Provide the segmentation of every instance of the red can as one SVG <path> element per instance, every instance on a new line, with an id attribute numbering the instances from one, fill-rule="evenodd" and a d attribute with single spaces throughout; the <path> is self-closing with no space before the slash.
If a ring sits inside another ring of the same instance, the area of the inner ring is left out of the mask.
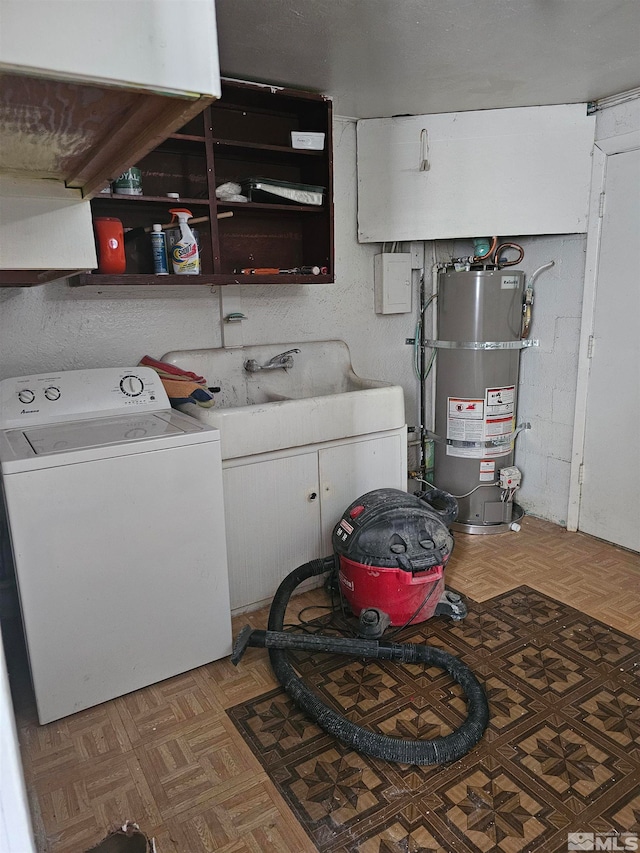
<path id="1" fill-rule="evenodd" d="M 110 217 L 98 217 L 93 220 L 98 254 L 98 273 L 116 275 L 124 273 L 126 268 L 126 260 L 124 246 L 124 233 L 122 223 L 119 219 Z"/>

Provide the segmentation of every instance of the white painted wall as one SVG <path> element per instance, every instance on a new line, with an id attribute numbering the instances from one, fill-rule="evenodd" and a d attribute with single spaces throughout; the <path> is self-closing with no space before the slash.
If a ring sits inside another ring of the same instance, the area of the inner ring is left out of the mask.
<path id="1" fill-rule="evenodd" d="M 65 282 L 26 289 L 0 289 L 0 377 L 58 369 L 135 364 L 145 353 L 157 357 L 170 350 L 222 346 L 218 294 L 207 288 L 155 289 L 115 288 L 101 294 L 93 288 L 71 289 Z M 408 424 L 417 423 L 418 391 L 412 365 L 412 348 L 405 345 L 405 339 L 414 335 L 415 313 L 383 316 L 374 313 L 373 258 L 381 249 L 380 244 L 357 244 L 355 122 L 337 118 L 334 130 L 336 281 L 333 285 L 278 286 L 246 286 L 241 288 L 241 309 L 248 317 L 241 328 L 245 345 L 340 338 L 349 344 L 356 373 L 364 377 L 390 381 L 404 386 Z M 537 282 L 533 336 L 541 339 L 541 349 L 523 352 L 519 420 L 530 420 L 533 429 L 518 439 L 516 462 L 523 467 L 524 477 L 520 500 L 527 511 L 561 524 L 567 517 L 568 484 L 584 265 L 585 238 L 581 235 L 513 238 L 524 246 L 526 254 L 521 267 L 529 274 L 551 259 L 557 263 L 551 271 L 542 274 Z M 436 246 L 438 258 L 470 251 L 469 244 L 439 241 Z M 426 243 L 427 264 L 431 262 L 432 244 Z"/>
<path id="2" fill-rule="evenodd" d="M 600 140 L 629 133 L 636 132 L 640 129 L 640 95 L 618 104 L 612 103 L 597 113 L 596 130 L 596 139 Z M 616 99 L 612 98 L 608 102 L 612 102 Z"/>

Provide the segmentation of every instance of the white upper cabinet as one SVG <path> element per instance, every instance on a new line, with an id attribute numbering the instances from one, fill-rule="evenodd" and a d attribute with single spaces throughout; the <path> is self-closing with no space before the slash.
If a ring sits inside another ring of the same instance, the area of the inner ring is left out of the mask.
<path id="1" fill-rule="evenodd" d="M 0 172 L 24 177 L 60 180 L 68 187 L 81 189 L 84 197 L 93 195 L 220 95 L 215 9 L 213 0 L 202 0 L 114 2 L 110 0 L 0 0 Z"/>
<path id="2" fill-rule="evenodd" d="M 214 0 L 181 0 L 174 2 L 151 0 L 134 0 L 130 3 L 111 0 L 1 0 L 0 55 L 4 69 L 11 67 L 42 76 L 51 75 L 83 82 L 105 83 L 130 89 L 134 87 L 192 99 L 199 95 L 220 96 L 220 86 Z"/>
<path id="3" fill-rule="evenodd" d="M 89 199 L 221 95 L 214 0 L 120 0 L 0 0 L 0 272 L 0 286 L 35 284 L 97 266 Z"/>
<path id="4" fill-rule="evenodd" d="M 505 236 L 586 232 L 595 118 L 587 115 L 586 104 L 575 104 L 360 120 L 357 126 L 358 189 L 358 241 L 373 242 L 447 239 L 494 235 Z"/>

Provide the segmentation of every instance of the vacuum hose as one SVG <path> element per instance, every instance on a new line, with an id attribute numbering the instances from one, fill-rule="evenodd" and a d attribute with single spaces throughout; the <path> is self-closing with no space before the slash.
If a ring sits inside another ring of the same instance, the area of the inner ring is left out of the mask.
<path id="1" fill-rule="evenodd" d="M 281 685 L 298 706 L 323 729 L 357 751 L 374 757 L 406 764 L 427 765 L 453 762 L 465 755 L 481 738 L 489 719 L 488 703 L 482 687 L 467 666 L 447 652 L 426 645 L 385 643 L 380 641 L 284 634 L 294 640 L 295 647 L 343 653 L 359 657 L 387 658 L 406 663 L 422 663 L 446 670 L 465 692 L 468 704 L 467 718 L 458 729 L 447 735 L 428 740 L 406 740 L 376 733 L 354 724 L 322 702 L 305 684 L 288 661 L 286 650 L 287 640 L 278 640 L 278 632 L 282 632 L 287 605 L 295 588 L 306 579 L 321 575 L 335 567 L 333 556 L 306 563 L 292 571 L 281 583 L 274 597 L 270 611 L 267 632 L 250 632 L 262 635 L 253 642 L 247 635 L 244 645 L 269 646 L 269 655 L 272 668 Z"/>

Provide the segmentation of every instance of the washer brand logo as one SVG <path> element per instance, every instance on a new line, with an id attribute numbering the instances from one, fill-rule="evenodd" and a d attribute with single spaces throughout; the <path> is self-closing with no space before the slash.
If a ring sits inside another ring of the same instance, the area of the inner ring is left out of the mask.
<path id="1" fill-rule="evenodd" d="M 20 413 L 23 414 L 34 413 L 38 413 L 39 411 L 39 409 L 22 409 Z"/>
<path id="2" fill-rule="evenodd" d="M 573 833 L 569 833 L 567 839 L 567 847 L 568 851 L 638 851 L 640 848 L 638 835 L 633 833 L 600 833 L 577 832 Z"/>

